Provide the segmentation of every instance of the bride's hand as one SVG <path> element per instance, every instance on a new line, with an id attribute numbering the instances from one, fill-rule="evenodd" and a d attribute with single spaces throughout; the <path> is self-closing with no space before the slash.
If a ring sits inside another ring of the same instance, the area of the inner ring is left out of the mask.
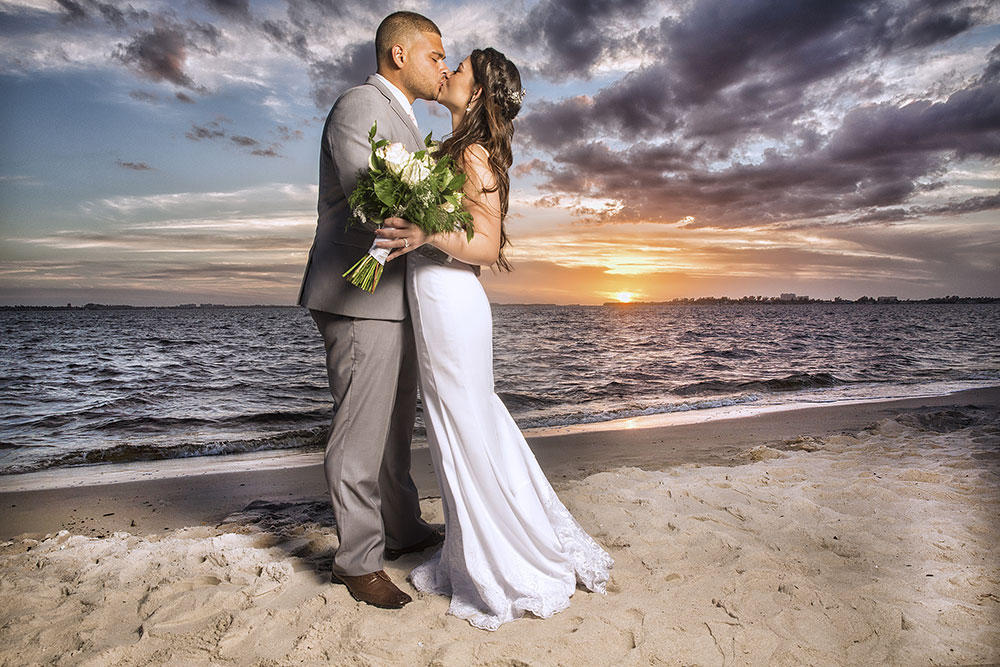
<path id="1" fill-rule="evenodd" d="M 386 261 L 390 261 L 398 256 L 408 253 L 426 243 L 428 237 L 420 227 L 401 218 L 386 218 L 381 229 L 376 230 L 377 239 L 375 246 L 392 250 Z"/>

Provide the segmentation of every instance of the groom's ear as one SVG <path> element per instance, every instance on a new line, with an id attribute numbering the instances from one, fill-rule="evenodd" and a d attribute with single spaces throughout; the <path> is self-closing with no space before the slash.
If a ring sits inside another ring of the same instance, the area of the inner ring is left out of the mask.
<path id="1" fill-rule="evenodd" d="M 393 63 L 397 68 L 401 69 L 405 66 L 407 59 L 407 54 L 403 45 L 399 44 L 394 44 L 390 51 L 391 58 Z"/>

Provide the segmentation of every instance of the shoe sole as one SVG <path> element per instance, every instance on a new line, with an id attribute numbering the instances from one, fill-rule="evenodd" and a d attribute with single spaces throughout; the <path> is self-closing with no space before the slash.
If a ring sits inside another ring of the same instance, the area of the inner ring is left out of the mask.
<path id="1" fill-rule="evenodd" d="M 390 561 L 394 561 L 405 555 L 416 553 L 420 553 L 429 549 L 440 546 L 444 541 L 444 536 L 441 536 L 441 541 L 419 548 L 415 547 L 409 549 L 397 550 L 386 549 L 383 555 L 384 559 Z"/>

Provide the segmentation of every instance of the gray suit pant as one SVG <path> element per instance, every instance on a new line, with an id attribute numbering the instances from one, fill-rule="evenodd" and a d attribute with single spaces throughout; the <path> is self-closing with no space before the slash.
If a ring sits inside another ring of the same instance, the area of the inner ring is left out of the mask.
<path id="1" fill-rule="evenodd" d="M 385 547 L 397 549 L 413 545 L 426 538 L 432 530 L 421 518 L 417 491 L 410 475 L 410 446 L 416 406 L 417 364 L 410 320 L 396 321 L 353 318 L 310 309 L 324 341 L 329 384 L 335 404 L 335 411 L 325 450 L 324 467 L 330 493 L 339 541 L 332 570 L 337 575 L 356 576 L 382 570 Z"/>

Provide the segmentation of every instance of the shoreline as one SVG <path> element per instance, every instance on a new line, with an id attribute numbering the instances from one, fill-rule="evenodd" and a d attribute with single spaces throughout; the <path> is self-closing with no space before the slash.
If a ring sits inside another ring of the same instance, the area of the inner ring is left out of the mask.
<path id="1" fill-rule="evenodd" d="M 205 455 L 159 459 L 76 465 L 0 475 L 0 493 L 47 490 L 237 472 L 248 468 L 273 470 L 318 465 L 322 465 L 323 453 L 315 449 L 286 449 L 249 451 L 231 454 Z M 787 403 L 739 403 L 714 407 L 677 410 L 572 424 L 523 428 L 522 432 L 530 443 L 564 435 L 589 436 L 613 431 L 664 428 L 735 419 L 747 419 L 766 414 L 803 410 L 940 398 L 971 391 L 1000 389 L 1000 385 L 951 389 L 945 385 L 933 390 L 906 396 L 882 396 L 838 398 L 826 401 L 800 400 Z M 415 457 L 428 456 L 426 438 L 414 439 L 412 450 Z"/>
<path id="2" fill-rule="evenodd" d="M 23 535 L 41 536 L 65 529 L 99 536 L 117 531 L 161 532 L 194 525 L 213 525 L 257 500 L 276 500 L 291 497 L 321 500 L 328 498 L 320 452 L 271 452 L 78 467 L 0 477 L 0 540 Z M 623 466 L 657 470 L 683 465 L 736 465 L 747 462 L 739 458 L 740 452 L 762 444 L 780 451 L 800 436 L 820 437 L 856 431 L 904 410 L 974 404 L 1000 410 L 1000 386 L 934 396 L 889 400 L 849 401 L 835 404 L 740 407 L 739 414 L 713 418 L 712 412 L 730 410 L 724 408 L 646 416 L 606 422 L 524 431 L 529 444 L 553 486 Z M 414 448 L 411 470 L 421 498 L 437 498 L 439 491 L 427 448 Z"/>

